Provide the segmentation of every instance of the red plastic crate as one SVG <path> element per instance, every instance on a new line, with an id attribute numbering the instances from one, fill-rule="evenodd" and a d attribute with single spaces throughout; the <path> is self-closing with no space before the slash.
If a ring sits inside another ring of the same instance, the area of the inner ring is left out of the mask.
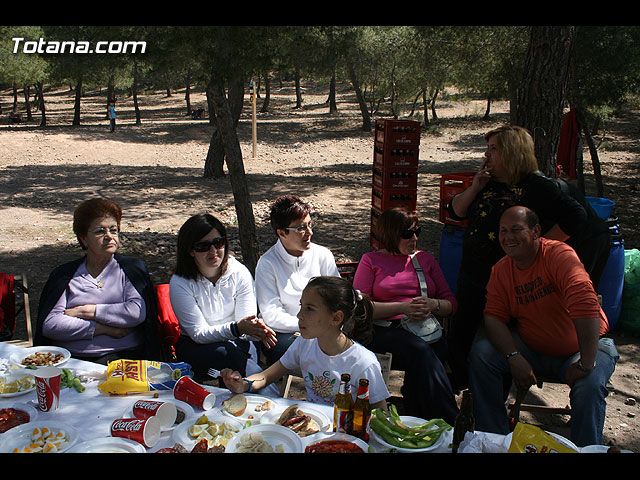
<path id="1" fill-rule="evenodd" d="M 378 167 L 399 168 L 418 168 L 419 158 L 419 147 L 416 145 L 398 146 L 390 144 L 386 144 L 381 142 L 374 142 L 374 165 Z"/>
<path id="2" fill-rule="evenodd" d="M 374 185 L 372 189 L 372 207 L 382 212 L 388 209 L 398 207 L 403 207 L 411 211 L 416 210 L 417 204 L 417 192 L 394 189 L 384 189 L 377 187 Z"/>
<path id="3" fill-rule="evenodd" d="M 397 120 L 377 119 L 375 125 L 375 141 L 397 146 L 418 145 L 420 142 L 421 127 L 419 122 L 406 120 Z"/>
<path id="4" fill-rule="evenodd" d="M 373 174 L 372 185 L 384 189 L 392 189 L 414 191 L 417 189 L 417 180 L 418 174 L 417 169 L 404 169 L 396 168 L 374 167 L 373 170 Z"/>
<path id="5" fill-rule="evenodd" d="M 439 218 L 442 223 L 464 227 L 469 223 L 465 220 L 460 221 L 450 218 L 447 206 L 452 197 L 460 193 L 470 186 L 473 180 L 473 178 L 477 172 L 462 172 L 458 173 L 442 174 L 440 181 L 440 199 Z"/>

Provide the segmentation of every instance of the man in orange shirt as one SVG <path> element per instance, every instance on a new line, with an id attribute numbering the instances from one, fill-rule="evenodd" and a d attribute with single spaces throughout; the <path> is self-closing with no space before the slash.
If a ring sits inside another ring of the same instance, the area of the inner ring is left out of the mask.
<path id="1" fill-rule="evenodd" d="M 525 207 L 517 206 L 506 210 L 500 221 L 499 241 L 506 254 L 493 268 L 487 288 L 487 301 L 484 313 L 486 337 L 473 344 L 470 360 L 470 386 L 474 396 L 474 410 L 477 430 L 505 434 L 509 432 L 507 413 L 504 404 L 503 375 L 510 373 L 517 388 L 525 390 L 537 383 L 536 375 L 551 376 L 561 379 L 571 387 L 570 399 L 572 408 L 571 439 L 578 446 L 601 444 L 606 409 L 607 383 L 614 371 L 618 356 L 613 340 L 603 337 L 609 330 L 608 321 L 599 303 L 589 276 L 574 250 L 564 243 L 540 237 L 540 224 L 534 212 Z"/>

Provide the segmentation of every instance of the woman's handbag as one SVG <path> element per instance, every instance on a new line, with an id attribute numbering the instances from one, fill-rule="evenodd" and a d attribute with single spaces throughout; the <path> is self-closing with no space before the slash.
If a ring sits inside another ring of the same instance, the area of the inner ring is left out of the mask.
<path id="1" fill-rule="evenodd" d="M 423 340 L 428 343 L 434 343 L 440 339 L 442 335 L 442 327 L 439 322 L 433 314 L 430 314 L 425 320 L 419 321 L 410 320 L 406 315 L 401 318 L 401 327 L 414 334 Z M 421 295 L 427 297 L 427 286 L 423 271 L 414 253 L 411 258 L 419 280 L 421 289 Z"/>

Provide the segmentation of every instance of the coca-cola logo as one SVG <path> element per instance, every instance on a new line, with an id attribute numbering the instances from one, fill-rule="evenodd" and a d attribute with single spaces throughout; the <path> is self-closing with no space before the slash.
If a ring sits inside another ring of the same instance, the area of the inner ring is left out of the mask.
<path id="1" fill-rule="evenodd" d="M 141 430 L 144 425 L 145 420 L 140 420 L 134 419 L 130 420 L 124 419 L 120 419 L 113 422 L 112 427 L 112 431 L 132 432 L 136 432 Z"/>
<path id="2" fill-rule="evenodd" d="M 157 409 L 161 404 L 160 402 L 150 401 L 140 400 L 135 403 L 133 408 L 138 409 L 153 411 Z"/>
<path id="3" fill-rule="evenodd" d="M 36 386 L 37 390 L 37 395 L 40 409 L 43 410 L 47 408 L 47 388 L 44 382 L 38 382 Z"/>

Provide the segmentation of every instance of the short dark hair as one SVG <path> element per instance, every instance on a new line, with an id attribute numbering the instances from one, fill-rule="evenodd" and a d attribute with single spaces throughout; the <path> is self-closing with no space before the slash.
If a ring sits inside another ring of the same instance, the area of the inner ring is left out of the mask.
<path id="1" fill-rule="evenodd" d="M 319 276 L 310 279 L 304 290 L 313 288 L 320 297 L 329 311 L 334 312 L 342 311 L 344 315 L 342 330 L 348 337 L 364 345 L 370 344 L 373 334 L 372 320 L 374 307 L 370 297 L 355 290 L 349 280 L 335 276 Z"/>
<path id="2" fill-rule="evenodd" d="M 191 254 L 194 244 L 205 236 L 215 228 L 225 240 L 225 250 L 221 268 L 222 273 L 226 272 L 229 254 L 229 243 L 225 228 L 221 221 L 212 215 L 207 213 L 202 213 L 190 217 L 181 227 L 178 233 L 177 242 L 177 253 L 175 274 L 188 279 L 197 279 L 200 273 L 194 259 Z"/>
<path id="3" fill-rule="evenodd" d="M 107 217 L 111 217 L 115 218 L 119 231 L 122 215 L 122 210 L 119 204 L 111 200 L 99 197 L 101 198 L 94 198 L 84 201 L 76 207 L 73 217 L 73 230 L 83 250 L 87 248 L 79 238 L 87 235 L 90 224 L 96 219 Z"/>
<path id="4" fill-rule="evenodd" d="M 283 195 L 276 198 L 272 204 L 270 211 L 270 222 L 273 229 L 277 234 L 277 229 L 286 229 L 294 220 L 303 219 L 311 212 L 311 206 L 303 201 L 298 197 L 294 195 Z"/>
<path id="5" fill-rule="evenodd" d="M 417 212 L 408 210 L 405 208 L 398 207 L 386 210 L 378 218 L 376 226 L 376 235 L 385 250 L 393 254 L 399 254 L 398 244 L 402 233 L 413 225 L 418 223 L 419 219 Z"/>

